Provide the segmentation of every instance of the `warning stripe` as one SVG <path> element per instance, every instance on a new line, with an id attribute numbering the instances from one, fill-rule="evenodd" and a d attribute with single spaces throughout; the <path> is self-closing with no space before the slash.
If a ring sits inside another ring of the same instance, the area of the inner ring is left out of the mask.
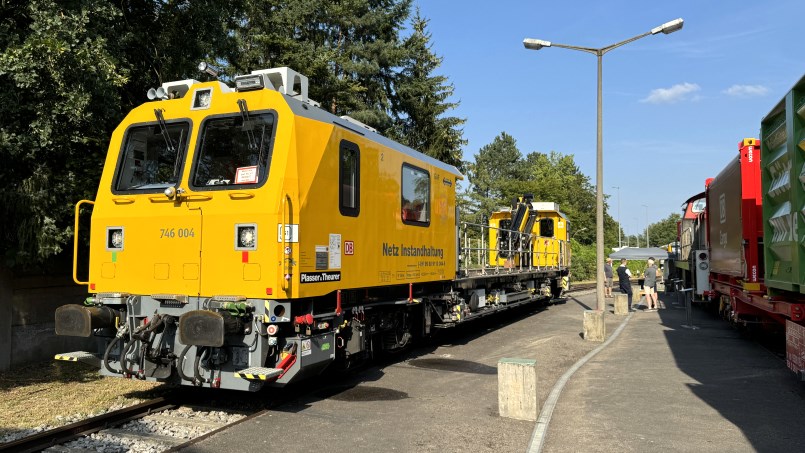
<path id="1" fill-rule="evenodd" d="M 235 377 L 241 378 L 249 380 L 264 380 L 268 379 L 266 375 L 257 375 L 245 373 L 240 373 L 236 372 L 234 373 Z"/>
<path id="2" fill-rule="evenodd" d="M 70 361 L 77 362 L 79 358 L 75 357 L 71 357 L 71 356 L 57 354 L 54 358 L 57 360 Z"/>

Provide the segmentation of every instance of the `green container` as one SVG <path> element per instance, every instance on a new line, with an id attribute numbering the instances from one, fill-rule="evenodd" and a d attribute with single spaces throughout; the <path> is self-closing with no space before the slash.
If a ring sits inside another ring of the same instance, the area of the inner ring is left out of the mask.
<path id="1" fill-rule="evenodd" d="M 805 78 L 804 76 L 766 116 L 761 122 L 761 153 L 765 271 L 766 287 L 805 293 L 805 207 Z"/>

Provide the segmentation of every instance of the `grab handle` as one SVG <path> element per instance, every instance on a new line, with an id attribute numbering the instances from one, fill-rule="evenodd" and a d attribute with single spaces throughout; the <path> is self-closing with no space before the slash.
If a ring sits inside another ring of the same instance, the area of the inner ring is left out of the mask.
<path id="1" fill-rule="evenodd" d="M 73 265 L 73 274 L 72 274 L 74 282 L 80 285 L 88 285 L 89 282 L 80 281 L 77 276 L 77 258 L 78 254 L 79 222 L 79 215 L 81 206 L 84 204 L 94 205 L 96 203 L 94 201 L 86 200 L 80 200 L 75 207 L 74 234 L 74 242 Z"/>
<path id="2" fill-rule="evenodd" d="M 293 230 L 291 225 L 286 231 L 287 220 L 290 215 L 286 217 L 286 213 L 289 213 L 292 208 L 292 202 L 290 196 L 286 193 L 282 199 L 282 219 L 281 230 L 282 242 L 283 264 L 283 273 L 281 287 L 287 294 L 290 290 L 291 278 L 291 265 L 292 255 L 290 252 L 290 246 L 286 236 L 293 235 Z"/>

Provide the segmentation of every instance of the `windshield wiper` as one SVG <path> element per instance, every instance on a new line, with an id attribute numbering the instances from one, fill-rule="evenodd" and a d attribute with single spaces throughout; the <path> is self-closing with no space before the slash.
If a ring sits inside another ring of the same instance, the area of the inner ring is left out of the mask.
<path id="1" fill-rule="evenodd" d="M 167 126 L 161 109 L 154 109 L 155 116 L 157 120 L 162 135 L 165 141 L 167 150 L 171 153 L 175 154 L 174 166 L 173 171 L 173 176 L 178 180 L 178 176 L 180 157 L 181 157 L 168 132 Z M 180 134 L 180 141 L 179 145 L 181 146 L 182 139 Z"/>
<path id="2" fill-rule="evenodd" d="M 161 133 L 166 143 L 167 149 L 171 152 L 176 152 L 176 149 L 168 133 L 167 126 L 162 113 L 162 109 L 153 109 L 160 128 Z"/>
<path id="3" fill-rule="evenodd" d="M 245 99 L 238 99 L 237 103 L 240 111 L 243 124 L 243 129 L 247 134 L 250 149 L 255 150 L 259 147 L 258 146 L 252 130 L 253 125 L 252 125 L 247 105 Z"/>

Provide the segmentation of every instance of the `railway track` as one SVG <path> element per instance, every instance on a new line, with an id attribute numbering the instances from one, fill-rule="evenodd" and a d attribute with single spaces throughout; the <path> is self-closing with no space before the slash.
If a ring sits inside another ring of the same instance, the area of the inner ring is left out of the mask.
<path id="1" fill-rule="evenodd" d="M 588 282 L 584 281 L 586 282 L 571 283 L 569 289 L 565 292 L 575 292 L 593 289 L 597 288 L 596 287 L 596 281 Z"/>
<path id="2" fill-rule="evenodd" d="M 123 452 L 170 451 L 182 448 L 248 419 L 260 415 L 263 411 L 249 411 L 221 409 L 181 404 L 170 398 L 160 397 L 132 406 L 83 420 L 4 444 L 0 444 L 0 451 L 19 452 L 32 452 L 43 451 L 52 453 L 86 451 Z"/>
<path id="3" fill-rule="evenodd" d="M 0 445 L 0 452 L 32 452 L 43 451 L 51 453 L 85 451 L 124 452 L 155 451 L 177 451 L 237 424 L 262 414 L 268 409 L 238 410 L 205 407 L 186 402 L 195 398 L 179 392 L 173 396 L 157 398 L 138 404 L 39 433 Z M 594 289 L 596 282 L 579 282 L 571 285 L 567 292 L 572 293 Z M 278 399 L 272 398 L 264 407 L 277 407 L 298 395 L 298 390 Z"/>

